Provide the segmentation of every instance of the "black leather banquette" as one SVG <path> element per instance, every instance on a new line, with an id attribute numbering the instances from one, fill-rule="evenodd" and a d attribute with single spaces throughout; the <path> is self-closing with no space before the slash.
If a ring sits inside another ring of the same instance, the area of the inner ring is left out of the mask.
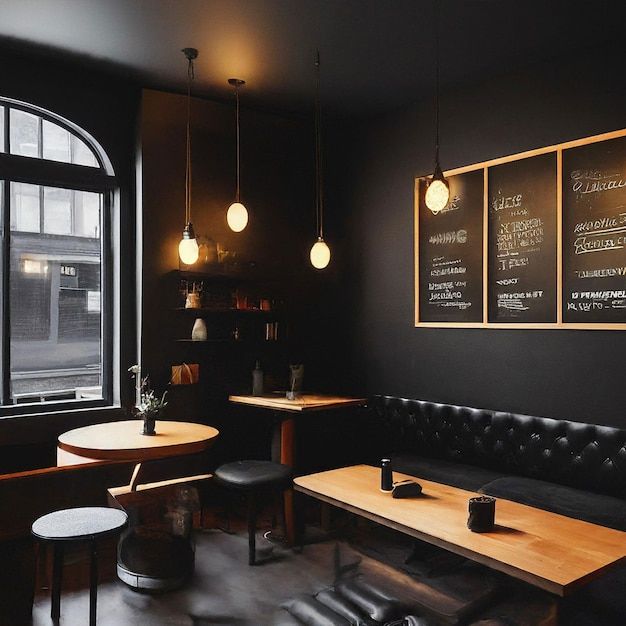
<path id="1" fill-rule="evenodd" d="M 368 402 L 375 415 L 381 455 L 391 456 L 395 470 L 416 476 L 508 499 L 621 530 L 626 530 L 626 430 L 589 424 L 386 396 L 375 396 Z"/>

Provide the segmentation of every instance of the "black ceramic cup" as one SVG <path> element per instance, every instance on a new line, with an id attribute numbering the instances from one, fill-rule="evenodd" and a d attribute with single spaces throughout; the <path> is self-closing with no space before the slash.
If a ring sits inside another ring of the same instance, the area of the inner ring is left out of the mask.
<path id="1" fill-rule="evenodd" d="M 496 499 L 490 496 L 478 496 L 469 499 L 469 515 L 467 525 L 470 530 L 474 532 L 488 532 L 494 529 L 495 515 L 495 509 Z"/>

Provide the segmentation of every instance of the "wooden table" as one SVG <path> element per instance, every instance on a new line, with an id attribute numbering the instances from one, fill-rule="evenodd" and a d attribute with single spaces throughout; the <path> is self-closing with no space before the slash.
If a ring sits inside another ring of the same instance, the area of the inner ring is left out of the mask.
<path id="1" fill-rule="evenodd" d="M 130 420 L 98 424 L 75 429 L 58 436 L 57 465 L 74 465 L 82 463 L 129 461 L 136 463 L 129 485 L 115 490 L 118 494 L 128 491 L 134 494 L 138 486 L 142 463 L 164 458 L 199 453 L 209 448 L 219 434 L 218 430 L 212 427 L 195 423 L 156 420 L 156 435 L 145 435 L 141 433 L 143 425 L 141 419 Z M 118 559 L 118 576 L 128 584 L 136 588 L 140 588 L 140 581 L 150 580 L 154 588 L 164 588 L 171 583 L 171 569 L 167 561 L 164 568 L 162 558 L 163 550 L 171 550 L 172 544 L 170 538 L 163 541 L 163 548 L 146 552 L 142 564 L 132 569 Z M 186 478 L 185 480 L 210 478 L 209 474 Z M 132 534 L 121 541 L 133 540 Z M 169 482 L 177 483 L 178 479 Z"/>
<path id="2" fill-rule="evenodd" d="M 294 467 L 296 462 L 295 441 L 295 417 L 313 412 L 321 411 L 334 410 L 350 407 L 356 407 L 365 405 L 367 400 L 363 398 L 346 397 L 317 394 L 302 394 L 293 400 L 288 400 L 283 391 L 282 394 L 266 394 L 262 396 L 236 395 L 229 396 L 230 402 L 273 411 L 280 424 L 280 429 L 278 435 L 280 443 L 278 452 L 272 460 Z M 288 543 L 293 544 L 295 535 L 293 505 L 293 494 L 289 491 L 285 496 L 285 521 Z"/>
<path id="3" fill-rule="evenodd" d="M 496 505 L 496 526 L 493 532 L 479 534 L 467 530 L 468 501 L 475 493 L 423 479 L 417 479 L 423 488 L 423 496 L 413 499 L 393 499 L 390 494 L 380 492 L 380 468 L 360 465 L 295 478 L 295 489 L 316 498 L 498 570 L 560 596 L 564 596 L 577 587 L 595 578 L 626 559 L 626 533 L 498 498 Z M 416 478 L 395 472 L 394 480 Z"/>
<path id="4" fill-rule="evenodd" d="M 172 421 L 156 421 L 156 435 L 149 436 L 141 434 L 142 422 L 138 419 L 90 425 L 72 430 L 59 435 L 57 461 L 58 466 L 101 461 L 131 461 L 137 463 L 131 482 L 132 489 L 136 484 L 142 462 L 170 457 L 199 453 L 209 448 L 220 433 L 217 429 L 202 424 Z"/>

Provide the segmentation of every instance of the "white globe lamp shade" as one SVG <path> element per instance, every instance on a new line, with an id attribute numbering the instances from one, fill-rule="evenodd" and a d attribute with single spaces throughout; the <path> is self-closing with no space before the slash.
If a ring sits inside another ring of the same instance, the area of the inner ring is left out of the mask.
<path id="1" fill-rule="evenodd" d="M 187 265 L 192 265 L 199 259 L 199 247 L 195 235 L 192 224 L 188 222 L 183 231 L 183 235 L 178 248 L 180 260 Z"/>
<path id="2" fill-rule="evenodd" d="M 426 191 L 425 198 L 426 206 L 431 210 L 433 214 L 437 214 L 446 207 L 449 201 L 450 193 L 448 185 L 445 179 L 434 178 L 430 183 Z"/>
<path id="3" fill-rule="evenodd" d="M 248 212 L 245 206 L 241 202 L 236 202 L 231 204 L 227 212 L 227 222 L 231 230 L 235 232 L 240 232 L 244 230 L 248 222 Z"/>
<path id="4" fill-rule="evenodd" d="M 313 266 L 317 269 L 323 269 L 327 267 L 330 261 L 331 255 L 330 249 L 320 236 L 311 249 L 310 254 L 310 259 Z"/>

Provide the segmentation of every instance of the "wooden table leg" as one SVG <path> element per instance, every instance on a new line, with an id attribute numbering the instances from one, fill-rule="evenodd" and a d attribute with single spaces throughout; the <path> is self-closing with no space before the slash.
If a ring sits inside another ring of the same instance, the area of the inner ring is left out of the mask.
<path id="1" fill-rule="evenodd" d="M 64 555 L 64 547 L 62 543 L 55 543 L 53 547 L 53 569 L 51 591 L 51 617 L 53 621 L 58 622 L 60 615 L 60 604 L 62 581 L 62 575 Z"/>
<path id="2" fill-rule="evenodd" d="M 137 486 L 142 463 L 137 463 L 133 471 L 129 485 L 131 491 L 136 491 Z"/>
<path id="3" fill-rule="evenodd" d="M 285 419 L 281 422 L 281 431 L 280 462 L 293 468 L 295 457 L 295 421 L 293 418 Z M 284 514 L 286 538 L 288 545 L 293 546 L 295 541 L 294 499 L 293 489 L 287 489 L 284 494 Z"/>

